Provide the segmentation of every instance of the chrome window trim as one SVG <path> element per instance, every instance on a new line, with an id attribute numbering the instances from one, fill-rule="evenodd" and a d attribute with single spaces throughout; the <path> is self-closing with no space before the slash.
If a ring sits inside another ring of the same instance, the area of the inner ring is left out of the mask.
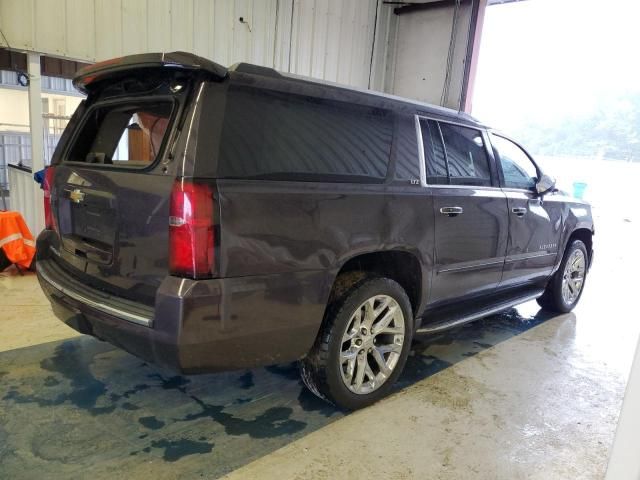
<path id="1" fill-rule="evenodd" d="M 152 319 L 147 317 L 122 310 L 93 300 L 71 289 L 64 287 L 54 280 L 46 273 L 45 269 L 39 268 L 37 271 L 38 275 L 52 287 L 71 298 L 93 308 L 107 314 L 112 315 L 127 321 L 148 327 L 150 327 Z"/>
<path id="2" fill-rule="evenodd" d="M 502 190 L 506 193 L 510 192 L 517 193 L 526 193 L 534 195 L 534 197 L 535 197 L 539 196 L 532 190 L 513 187 L 501 187 Z"/>
<path id="3" fill-rule="evenodd" d="M 433 184 L 428 184 L 428 187 L 432 188 L 441 189 L 457 189 L 478 190 L 499 191 L 503 192 L 503 189 L 499 187 L 487 186 L 482 186 L 460 185 Z"/>
<path id="4" fill-rule="evenodd" d="M 426 159 L 424 149 L 424 142 L 420 123 L 420 119 L 419 115 L 414 115 L 414 119 L 417 137 L 419 160 L 420 184 L 423 188 L 427 186 L 426 177 Z"/>
<path id="5" fill-rule="evenodd" d="M 497 136 L 514 144 L 521 150 L 534 166 L 539 177 L 541 176 L 543 172 L 537 163 L 527 150 L 519 143 L 515 140 L 507 135 L 493 129 L 487 127 L 486 131 L 490 143 L 491 141 L 491 135 Z M 502 168 L 500 161 L 499 154 L 498 152 L 498 156 L 495 160 L 497 168 L 501 170 Z M 503 178 L 500 178 L 500 183 L 503 184 L 504 182 Z"/>
<path id="6" fill-rule="evenodd" d="M 488 129 L 480 125 L 471 124 L 459 122 L 453 120 L 447 119 L 443 119 L 433 116 L 426 115 L 418 113 L 415 116 L 426 120 L 430 120 L 443 123 L 446 123 L 463 127 L 474 129 L 481 131 Z"/>
<path id="7" fill-rule="evenodd" d="M 426 178 L 426 159 L 424 149 L 424 141 L 420 124 L 420 120 L 423 119 L 427 121 L 431 120 L 440 123 L 446 123 L 462 127 L 476 130 L 482 134 L 484 146 L 487 155 L 487 159 L 490 165 L 492 160 L 485 136 L 489 131 L 486 127 L 458 122 L 447 119 L 442 119 L 418 113 L 413 116 L 415 117 L 418 146 L 420 159 L 421 185 L 433 188 L 453 188 L 476 189 L 481 189 L 502 190 L 502 187 L 484 186 L 458 185 L 442 184 L 428 184 Z M 446 148 L 440 127 L 439 131 L 443 146 L 445 149 L 445 158 L 446 156 Z M 448 159 L 447 161 L 447 169 L 448 167 Z"/>

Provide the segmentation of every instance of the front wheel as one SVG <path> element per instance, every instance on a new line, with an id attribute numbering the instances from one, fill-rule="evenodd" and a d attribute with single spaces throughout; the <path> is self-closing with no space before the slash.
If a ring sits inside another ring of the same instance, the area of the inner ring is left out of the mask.
<path id="1" fill-rule="evenodd" d="M 570 311 L 575 307 L 579 300 L 583 290 L 587 272 L 588 260 L 588 254 L 585 244 L 579 240 L 573 240 L 567 249 L 559 268 L 548 284 L 544 293 L 538 300 L 539 305 L 545 309 L 561 313 L 566 313 Z"/>
<path id="2" fill-rule="evenodd" d="M 409 353 L 413 330 L 412 311 L 410 302 L 403 288 L 396 282 L 387 278 L 367 278 L 357 283 L 329 308 L 322 328 L 312 350 L 306 358 L 301 361 L 301 372 L 304 383 L 316 395 L 342 408 L 353 410 L 372 404 L 387 394 L 403 369 Z"/>

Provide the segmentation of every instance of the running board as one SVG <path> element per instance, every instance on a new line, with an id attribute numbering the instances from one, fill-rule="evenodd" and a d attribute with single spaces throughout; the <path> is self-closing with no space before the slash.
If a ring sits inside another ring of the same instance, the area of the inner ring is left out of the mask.
<path id="1" fill-rule="evenodd" d="M 436 333 L 453 328 L 478 319 L 489 316 L 539 297 L 544 293 L 544 289 L 534 291 L 530 291 L 526 294 L 506 300 L 483 309 L 453 319 L 447 320 L 423 327 L 416 330 L 415 334 L 427 334 Z"/>

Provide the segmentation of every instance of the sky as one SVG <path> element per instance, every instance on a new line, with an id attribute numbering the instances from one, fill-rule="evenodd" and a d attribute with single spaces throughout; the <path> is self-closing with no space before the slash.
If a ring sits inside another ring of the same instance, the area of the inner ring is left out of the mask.
<path id="1" fill-rule="evenodd" d="M 527 0 L 520 2 L 487 6 L 482 34 L 476 82 L 473 99 L 472 114 L 481 120 L 505 131 L 521 129 L 523 125 L 533 122 L 560 122 L 567 118 L 589 114 L 608 98 L 615 98 L 640 89 L 640 0 Z"/>

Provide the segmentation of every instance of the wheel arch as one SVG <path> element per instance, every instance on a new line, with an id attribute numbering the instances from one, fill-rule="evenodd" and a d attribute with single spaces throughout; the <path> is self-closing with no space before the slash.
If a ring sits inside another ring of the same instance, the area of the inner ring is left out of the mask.
<path id="1" fill-rule="evenodd" d="M 414 253 L 404 250 L 379 250 L 364 253 L 360 253 L 349 258 L 344 261 L 337 272 L 331 287 L 331 291 L 327 305 L 328 306 L 353 284 L 368 275 L 377 275 L 389 278 L 395 281 L 405 290 L 410 301 L 414 316 L 416 315 L 422 304 L 422 292 L 423 282 L 422 267 L 418 258 Z"/>
<path id="2" fill-rule="evenodd" d="M 590 267 L 593 253 L 593 237 L 594 233 L 591 229 L 587 228 L 577 228 L 573 230 L 568 239 L 564 249 L 565 253 L 573 240 L 578 240 L 582 241 L 585 245 L 587 249 L 588 261 L 587 263 Z"/>

